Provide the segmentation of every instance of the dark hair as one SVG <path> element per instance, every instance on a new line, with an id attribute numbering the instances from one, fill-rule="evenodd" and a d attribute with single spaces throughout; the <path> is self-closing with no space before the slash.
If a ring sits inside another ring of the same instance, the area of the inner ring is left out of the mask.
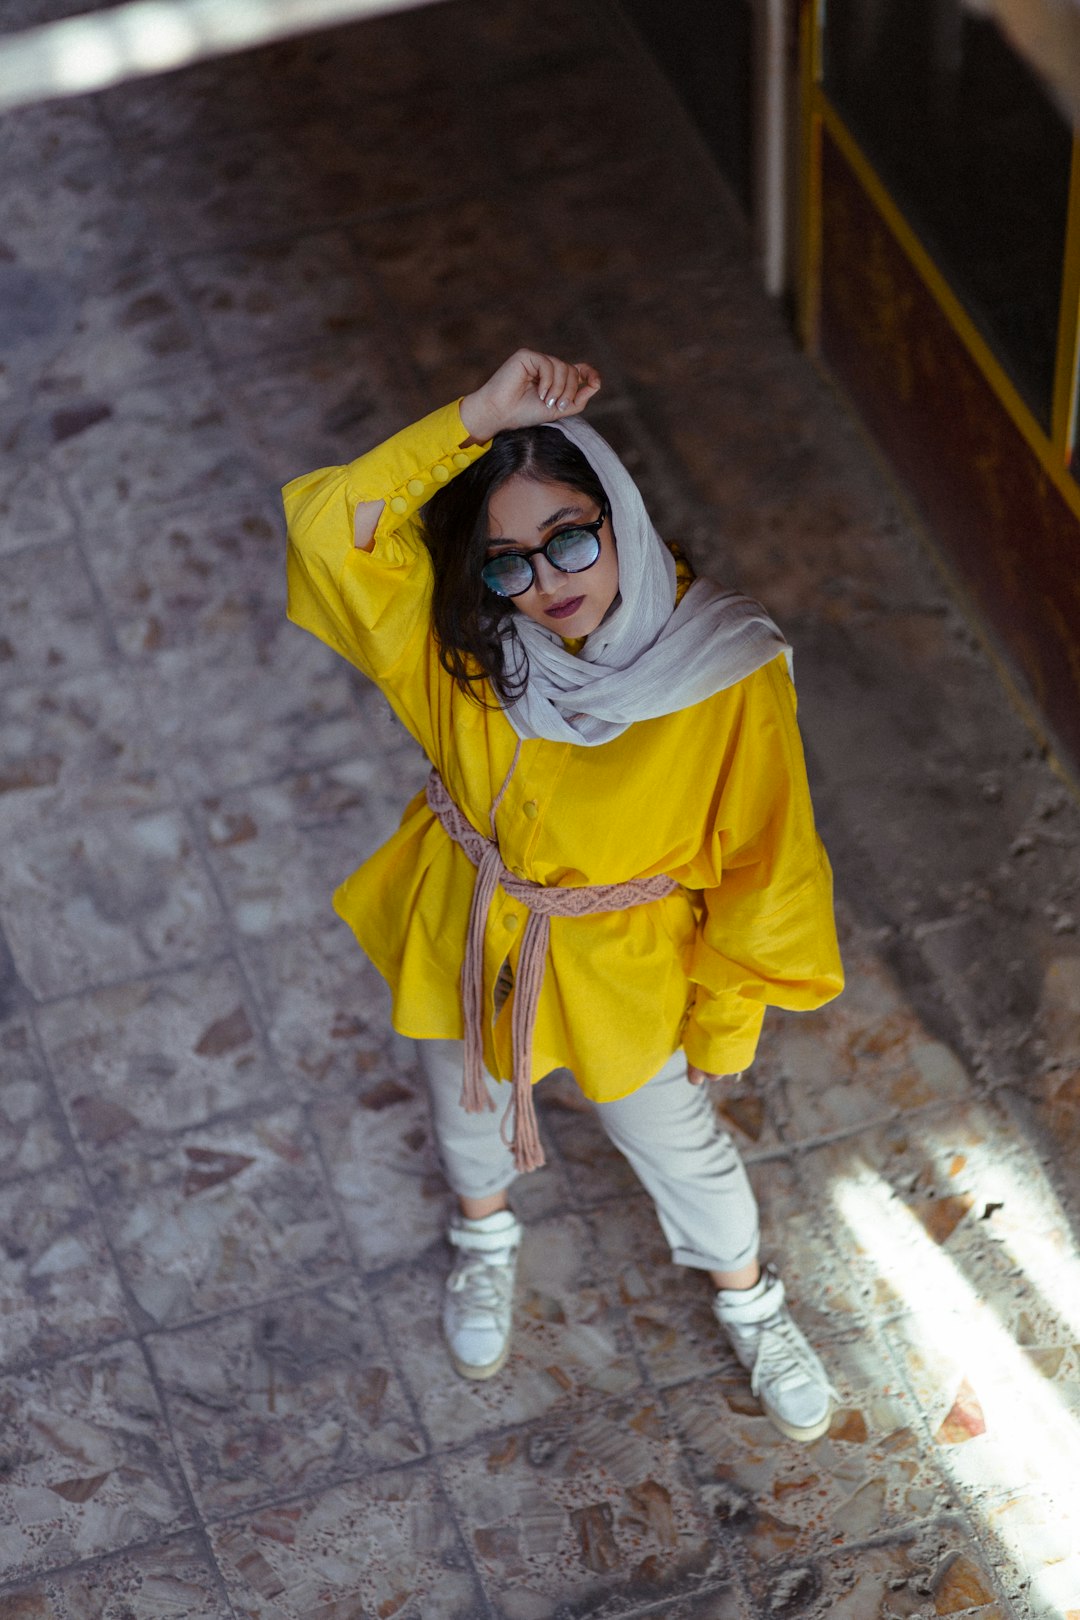
<path id="1" fill-rule="evenodd" d="M 488 678 L 502 703 L 514 702 L 524 691 L 528 676 L 528 658 L 512 624 L 517 613 L 511 601 L 487 589 L 480 575 L 489 544 L 488 507 L 492 495 L 514 475 L 538 482 L 557 482 L 583 493 L 603 507 L 608 500 L 596 473 L 582 452 L 561 432 L 540 426 L 509 430 L 495 435 L 490 450 L 440 489 L 423 508 L 424 536 L 434 566 L 432 617 L 442 665 L 468 694 L 483 703 L 478 687 Z M 503 638 L 509 626 L 512 655 L 508 660 Z"/>

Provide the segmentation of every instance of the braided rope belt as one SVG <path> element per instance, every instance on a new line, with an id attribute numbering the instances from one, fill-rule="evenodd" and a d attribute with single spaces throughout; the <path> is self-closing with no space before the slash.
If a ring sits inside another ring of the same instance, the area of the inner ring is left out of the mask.
<path id="1" fill-rule="evenodd" d="M 510 777 L 493 804 L 490 816 L 493 837 L 488 838 L 476 830 L 450 796 L 438 772 L 433 770 L 426 785 L 426 801 L 451 839 L 460 846 L 477 870 L 471 903 L 461 985 L 464 1026 L 464 1078 L 461 1103 L 468 1113 L 494 1109 L 483 1076 L 483 949 L 489 909 L 498 887 L 530 912 L 522 937 L 513 991 L 512 1022 L 513 1083 L 511 1101 L 501 1127 L 503 1138 L 511 1146 L 517 1171 L 530 1171 L 545 1163 L 533 1105 L 531 1079 L 533 1033 L 546 964 L 552 916 L 580 916 L 619 911 L 667 897 L 679 886 L 664 875 L 607 885 L 547 886 L 514 876 L 503 862 L 495 834 L 495 815 Z M 511 1113 L 514 1121 L 509 1141 L 506 1132 Z"/>

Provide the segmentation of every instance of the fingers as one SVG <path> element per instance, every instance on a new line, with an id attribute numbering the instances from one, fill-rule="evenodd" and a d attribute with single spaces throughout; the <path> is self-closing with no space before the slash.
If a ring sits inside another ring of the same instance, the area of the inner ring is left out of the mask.
<path id="1" fill-rule="evenodd" d="M 580 412 L 601 386 L 600 374 L 587 362 L 569 363 L 552 356 L 539 356 L 537 391 L 546 410 L 556 415 L 574 415 Z"/>
<path id="2" fill-rule="evenodd" d="M 600 389 L 602 385 L 600 374 L 587 362 L 579 362 L 572 368 L 577 377 L 577 385 L 572 403 L 573 409 L 569 414 L 578 414 Z"/>
<path id="3" fill-rule="evenodd" d="M 547 422 L 579 413 L 602 385 L 596 369 L 585 362 L 573 364 L 553 355 L 522 348 L 511 355 L 481 387 L 461 401 L 462 419 L 474 439 L 482 443 L 501 430 Z"/>

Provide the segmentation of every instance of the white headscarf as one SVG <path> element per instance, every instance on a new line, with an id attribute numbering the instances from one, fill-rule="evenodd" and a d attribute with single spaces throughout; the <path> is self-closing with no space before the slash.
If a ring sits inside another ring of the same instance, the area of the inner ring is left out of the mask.
<path id="1" fill-rule="evenodd" d="M 616 738 L 632 723 L 681 710 L 732 686 L 779 655 L 791 650 L 777 626 L 757 602 L 706 579 L 694 580 L 676 607 L 676 571 L 673 557 L 653 527 L 635 483 L 607 441 L 579 418 L 547 425 L 569 438 L 589 461 L 607 494 L 618 553 L 619 590 L 614 607 L 576 655 L 568 651 L 558 635 L 519 613 L 512 622 L 529 660 L 528 684 L 522 696 L 505 710 L 518 736 L 596 746 Z M 514 670 L 516 650 L 509 631 L 505 644 L 508 669 Z"/>

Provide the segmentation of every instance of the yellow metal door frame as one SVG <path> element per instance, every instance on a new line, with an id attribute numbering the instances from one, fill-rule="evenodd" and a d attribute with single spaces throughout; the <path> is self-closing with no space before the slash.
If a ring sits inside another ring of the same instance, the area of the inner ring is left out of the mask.
<path id="1" fill-rule="evenodd" d="M 806 348 L 815 355 L 820 352 L 822 237 L 822 142 L 825 134 L 837 146 L 1008 414 L 1075 515 L 1080 519 L 1080 489 L 1070 470 L 1077 432 L 1077 378 L 1080 365 L 1080 137 L 1073 140 L 1052 404 L 1049 436 L 1021 395 L 824 90 L 823 83 L 824 0 L 799 0 L 800 87 L 801 91 L 797 307 L 799 335 Z"/>

